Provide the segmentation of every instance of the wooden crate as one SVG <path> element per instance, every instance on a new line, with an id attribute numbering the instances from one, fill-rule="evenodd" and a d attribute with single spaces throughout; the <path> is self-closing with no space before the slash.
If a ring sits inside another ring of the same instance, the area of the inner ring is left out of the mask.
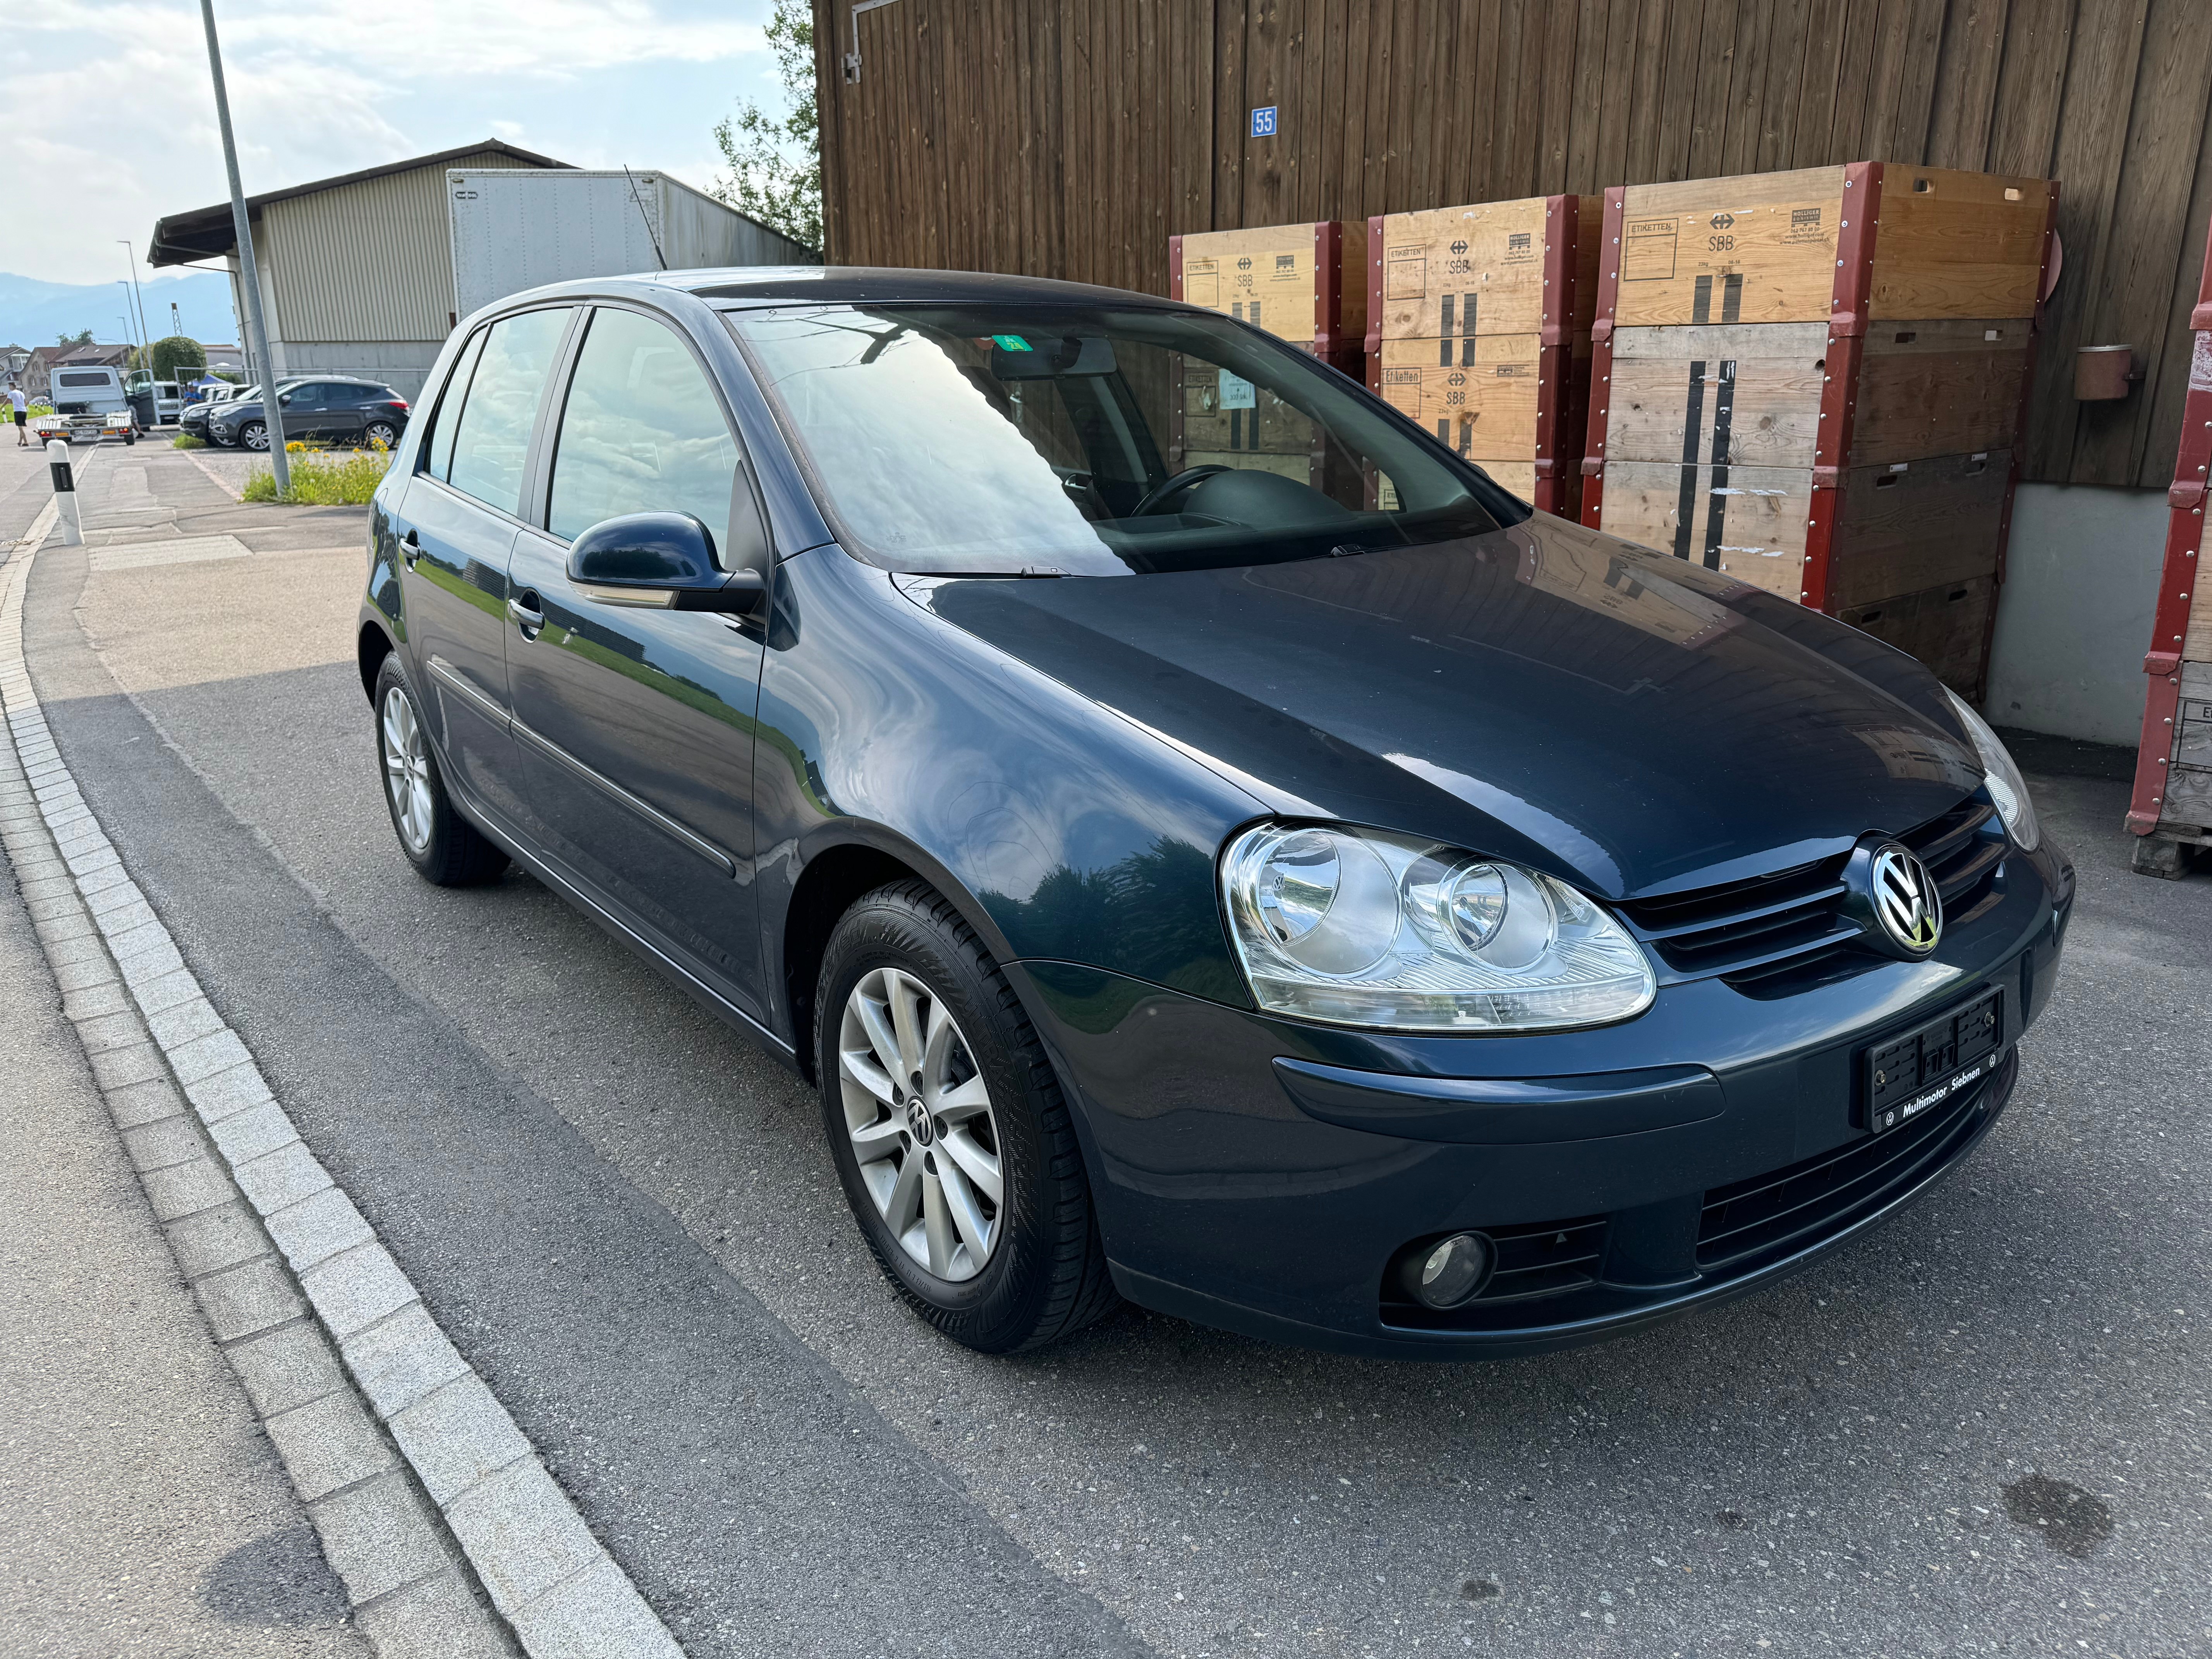
<path id="1" fill-rule="evenodd" d="M 1366 225 L 1360 221 L 1316 222 L 1182 234 L 1170 238 L 1170 296 L 1252 323 L 1358 377 L 1367 331 Z"/>
<path id="2" fill-rule="evenodd" d="M 2188 871 L 2191 848 L 2212 848 L 2212 601 L 2202 597 L 2203 532 L 2212 471 L 2212 233 L 2209 233 L 2197 304 L 2191 318 L 2193 345 L 2172 484 L 2169 489 L 2169 518 L 2149 649 L 2142 664 L 2149 682 L 2127 827 L 2137 836 L 2132 866 L 2139 872 L 2175 878 Z"/>
<path id="3" fill-rule="evenodd" d="M 1885 614 L 1963 688 L 1979 689 L 1993 608 L 1971 596 L 1999 582 L 2057 191 L 2054 183 L 1867 162 L 1766 175 L 1614 188 L 1606 197 L 1582 510 L 1584 523 L 1659 546 L 1830 613 Z M 1979 629 L 1970 672 L 1926 629 L 1943 619 Z M 1926 595 L 1957 589 L 1966 597 L 1938 604 Z M 1802 513 L 1795 526 L 1780 522 L 1785 503 Z"/>
<path id="4" fill-rule="evenodd" d="M 1480 460 L 1534 460 L 1538 446 L 1540 382 L 1545 355 L 1537 334 L 1488 335 L 1468 340 L 1383 339 L 1372 373 L 1386 401 L 1461 455 Z"/>
<path id="5" fill-rule="evenodd" d="M 1614 330 L 1602 453 L 1609 459 L 1810 466 L 1826 459 L 1818 453 L 1832 352 L 1825 323 L 1621 328 Z M 1863 338 L 1847 444 L 1836 464 L 1849 467 L 2013 447 L 2028 368 L 2029 328 L 2016 319 L 1876 325 Z M 1729 418 L 1718 419 L 1725 391 Z"/>
<path id="6" fill-rule="evenodd" d="M 1985 663 L 1987 635 L 1993 619 L 1996 580 L 1991 576 L 1929 588 L 1838 611 L 1838 618 L 1917 658 L 1947 684 L 1970 701 L 1978 700 Z"/>
<path id="7" fill-rule="evenodd" d="M 1595 311 L 1601 198 L 1560 195 L 1373 216 L 1367 222 L 1369 353 L 1382 341 L 1538 333 L 1551 345 L 1568 343 L 1571 333 L 1588 331 Z"/>
<path id="8" fill-rule="evenodd" d="M 1852 321 L 2032 317 L 2039 300 L 2046 232 L 2056 191 L 2051 181 L 1864 162 L 1781 173 L 1624 187 L 1607 196 L 1620 202 L 1617 262 L 1605 262 L 1620 283 L 1614 326 L 1836 320 L 1847 310 Z"/>
<path id="9" fill-rule="evenodd" d="M 1457 453 L 1479 461 L 1496 481 L 1547 511 L 1573 517 L 1580 494 L 1578 465 L 1588 408 L 1589 324 L 1595 312 L 1601 214 L 1597 198 L 1559 195 L 1373 216 L 1367 223 L 1367 368 L 1369 386 Z"/>
<path id="10" fill-rule="evenodd" d="M 1181 397 L 1170 409 L 1169 467 L 1171 472 L 1206 465 L 1273 471 L 1321 488 L 1325 457 L 1320 434 L 1311 418 L 1265 387 L 1244 381 L 1212 364 L 1180 360 Z"/>
<path id="11" fill-rule="evenodd" d="M 1711 568 L 1785 598 L 1833 612 L 1920 587 L 1997 575 L 1997 542 L 2011 461 L 2002 451 L 1847 469 L 1832 529 L 1824 592 L 1814 593 L 1807 562 L 1814 494 L 1811 470 L 1806 467 L 1615 461 L 1607 467 L 1608 532 Z"/>

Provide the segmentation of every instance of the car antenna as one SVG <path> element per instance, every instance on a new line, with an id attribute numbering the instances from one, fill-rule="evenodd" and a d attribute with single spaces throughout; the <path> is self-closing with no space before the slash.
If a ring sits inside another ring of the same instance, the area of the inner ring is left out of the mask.
<path id="1" fill-rule="evenodd" d="M 665 271 L 668 268 L 650 216 L 645 210 L 634 179 L 627 165 L 623 164 L 623 169 L 629 184 L 634 203 L 637 207 L 653 246 L 659 270 Z"/>

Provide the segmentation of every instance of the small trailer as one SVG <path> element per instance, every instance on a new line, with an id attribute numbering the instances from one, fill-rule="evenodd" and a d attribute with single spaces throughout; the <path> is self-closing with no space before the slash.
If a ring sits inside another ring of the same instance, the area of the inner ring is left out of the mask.
<path id="1" fill-rule="evenodd" d="M 55 368 L 49 378 L 53 413 L 33 417 L 30 426 L 40 443 L 58 438 L 74 443 L 118 438 L 128 446 L 136 442 L 139 424 L 118 371 L 111 368 L 69 367 Z"/>

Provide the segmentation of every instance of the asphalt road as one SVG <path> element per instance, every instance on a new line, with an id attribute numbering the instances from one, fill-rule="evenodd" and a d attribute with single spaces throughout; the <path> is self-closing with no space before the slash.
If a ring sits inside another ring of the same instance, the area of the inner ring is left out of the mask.
<path id="1" fill-rule="evenodd" d="M 359 544 L 359 517 L 230 507 L 179 454 L 141 448 L 92 489 L 140 489 L 259 550 L 212 562 L 95 571 L 84 550 L 46 550 L 29 591 L 28 653 L 64 753 L 135 873 L 301 1124 L 635 1580 L 694 1654 L 1062 1653 L 2188 1654 L 2212 1648 L 2212 1345 L 2204 1334 L 2212 876 L 2166 884 L 2128 873 L 2124 785 L 2101 777 L 2038 777 L 2045 823 L 2081 868 L 2081 900 L 2058 998 L 2027 1043 L 2014 1106 L 1957 1176 L 1889 1228 L 1775 1291 L 1656 1331 L 1568 1354 L 1457 1369 L 1354 1361 L 1272 1347 L 1132 1310 L 1043 1356 L 989 1360 L 947 1346 L 901 1310 L 858 1243 L 805 1090 L 526 877 L 456 894 L 415 880 L 390 839 L 350 640 L 361 555 L 276 550 Z"/>

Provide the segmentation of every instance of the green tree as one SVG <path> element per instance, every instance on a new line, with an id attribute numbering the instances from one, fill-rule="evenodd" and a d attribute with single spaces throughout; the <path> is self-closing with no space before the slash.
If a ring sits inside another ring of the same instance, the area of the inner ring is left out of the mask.
<path id="1" fill-rule="evenodd" d="M 57 344 L 63 347 L 90 345 L 94 343 L 94 331 L 89 327 L 73 335 L 64 331 L 57 335 Z"/>
<path id="2" fill-rule="evenodd" d="M 207 361 L 204 348 L 196 340 L 179 335 L 155 339 L 149 349 L 154 379 L 159 382 L 178 380 L 178 369 L 204 369 Z"/>
<path id="3" fill-rule="evenodd" d="M 750 99 L 742 100 L 737 114 L 719 123 L 713 134 L 731 170 L 709 185 L 709 193 L 727 205 L 813 250 L 823 246 L 821 171 L 811 14 L 804 0 L 777 0 L 765 34 L 775 52 L 789 110 L 780 118 Z"/>

